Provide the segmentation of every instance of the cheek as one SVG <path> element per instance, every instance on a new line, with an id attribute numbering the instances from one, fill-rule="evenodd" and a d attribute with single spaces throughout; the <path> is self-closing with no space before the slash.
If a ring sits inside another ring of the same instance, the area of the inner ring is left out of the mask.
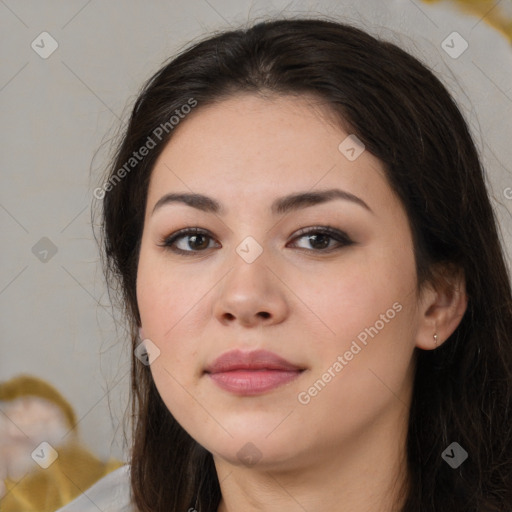
<path id="1" fill-rule="evenodd" d="M 408 287 L 414 281 L 405 274 L 398 281 L 374 270 L 374 272 L 362 271 L 345 275 L 338 288 L 320 296 L 314 307 L 324 306 L 322 320 L 336 333 L 314 339 L 320 361 L 302 389 L 298 400 L 300 411 L 308 418 L 317 418 L 313 423 L 323 430 L 322 435 L 333 438 L 343 432 L 347 433 L 359 431 L 386 410 L 406 402 L 406 391 L 411 375 L 411 362 L 414 346 L 411 342 L 414 313 Z"/>
<path id="2" fill-rule="evenodd" d="M 187 316 L 194 308 L 198 306 L 207 289 L 207 283 L 202 284 L 198 279 L 183 279 L 183 273 L 170 266 L 163 257 L 147 255 L 142 250 L 137 275 L 137 300 L 145 336 L 160 344 L 165 340 L 173 338 L 173 332 L 182 329 Z"/>
<path id="3" fill-rule="evenodd" d="M 324 325 L 323 330 L 328 334 L 327 338 L 336 338 L 341 341 L 357 335 L 362 330 L 375 324 L 383 313 L 390 320 L 401 315 L 397 314 L 398 305 L 393 310 L 393 304 L 398 303 L 403 306 L 412 297 L 415 283 L 414 260 L 405 253 L 398 256 L 381 252 L 373 254 L 364 254 L 361 250 L 351 258 L 345 258 L 342 264 L 331 267 L 328 272 L 319 272 L 315 274 L 308 274 L 295 282 L 297 296 L 303 297 L 307 307 L 317 315 Z"/>
<path id="4" fill-rule="evenodd" d="M 137 297 L 141 321 L 145 337 L 150 339 L 159 350 L 159 354 L 151 364 L 150 369 L 155 385 L 167 408 L 173 413 L 177 411 L 188 410 L 187 400 L 191 399 L 185 390 L 193 388 L 192 363 L 198 352 L 193 345 L 193 341 L 185 335 L 184 330 L 187 318 L 187 312 L 192 307 L 189 303 L 192 298 L 193 287 L 186 286 L 154 259 L 145 258 L 141 252 L 137 280 Z"/>
<path id="5" fill-rule="evenodd" d="M 150 339 L 158 348 L 159 356 L 151 363 L 150 368 L 155 384 L 168 408 L 174 410 L 188 409 L 190 397 L 184 390 L 193 388 L 199 367 L 198 360 L 199 337 L 190 330 L 195 328 L 194 318 L 198 315 L 204 317 L 204 296 L 208 288 L 207 283 L 202 284 L 200 280 L 185 278 L 183 272 L 175 271 L 161 255 L 155 255 L 148 251 L 141 250 L 137 278 L 137 300 L 145 337 Z"/>

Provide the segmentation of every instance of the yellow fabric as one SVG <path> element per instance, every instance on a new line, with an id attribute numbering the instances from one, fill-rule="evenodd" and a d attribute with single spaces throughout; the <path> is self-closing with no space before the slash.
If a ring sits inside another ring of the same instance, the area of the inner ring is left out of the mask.
<path id="1" fill-rule="evenodd" d="M 104 463 L 97 459 L 87 450 L 77 445 L 57 448 L 58 456 L 56 461 L 46 469 L 41 469 L 30 473 L 18 482 L 9 479 L 5 480 L 6 488 L 6 495 L 0 501 L 0 511 L 5 512 L 53 512 L 75 498 L 101 478 L 124 464 L 120 461 L 112 459 Z"/>
<path id="2" fill-rule="evenodd" d="M 65 444 L 52 447 L 57 451 L 58 457 L 47 469 L 40 468 L 34 463 L 35 469 L 16 481 L 8 477 L 4 482 L 6 488 L 4 496 L 0 500 L 0 512 L 53 512 L 71 501 L 101 478 L 124 464 L 120 460 L 111 459 L 106 462 L 100 460 L 76 441 L 70 441 Z M 72 407 L 58 391 L 45 381 L 28 375 L 21 375 L 8 381 L 0 383 L 0 400 L 5 402 L 28 396 L 43 398 L 57 405 L 63 411 L 70 428 L 76 429 L 76 416 Z"/>
<path id="3" fill-rule="evenodd" d="M 470 13 L 480 18 L 481 18 L 506 36 L 511 43 L 512 41 L 512 16 L 506 14 L 496 0 L 450 0 L 450 1 L 460 7 L 465 12 Z M 422 0 L 427 3 L 434 3 L 439 2 L 439 0 Z"/>

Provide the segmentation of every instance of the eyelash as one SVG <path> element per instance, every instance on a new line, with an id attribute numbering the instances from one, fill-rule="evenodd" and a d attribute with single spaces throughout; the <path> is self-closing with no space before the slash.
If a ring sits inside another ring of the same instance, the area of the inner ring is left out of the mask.
<path id="1" fill-rule="evenodd" d="M 330 226 L 318 226 L 310 228 L 302 228 L 292 240 L 296 240 L 304 237 L 307 235 L 326 235 L 340 243 L 341 245 L 337 247 L 328 249 L 310 249 L 298 248 L 301 250 L 309 252 L 324 253 L 329 253 L 351 245 L 354 243 L 346 233 Z M 184 228 L 163 239 L 158 245 L 172 252 L 188 256 L 196 255 L 201 252 L 206 252 L 208 249 L 196 251 L 192 250 L 184 250 L 173 247 L 174 243 L 181 238 L 192 235 L 203 235 L 213 239 L 208 231 L 198 228 Z"/>

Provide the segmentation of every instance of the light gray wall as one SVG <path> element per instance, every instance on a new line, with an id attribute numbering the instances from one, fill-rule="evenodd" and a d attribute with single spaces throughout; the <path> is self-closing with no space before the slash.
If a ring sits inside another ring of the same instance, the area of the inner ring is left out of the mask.
<path id="1" fill-rule="evenodd" d="M 2 231 L 0 281 L 1 338 L 0 381 L 24 372 L 49 380 L 72 402 L 80 419 L 80 433 L 87 446 L 101 457 L 122 456 L 118 425 L 126 403 L 128 384 L 128 353 L 122 328 L 116 330 L 104 285 L 90 219 L 91 195 L 105 164 L 106 151 L 95 152 L 125 118 L 142 82 L 158 69 L 161 63 L 185 44 L 209 31 L 276 14 L 324 13 L 339 17 L 398 43 L 432 66 L 460 101 L 483 156 L 510 258 L 511 238 L 512 180 L 509 163 L 512 159 L 512 47 L 503 37 L 478 18 L 461 14 L 445 4 L 426 5 L 418 0 L 305 2 L 228 0 L 154 1 L 41 1 L 5 0 L 0 3 L 0 23 L 2 66 L 0 72 L 0 102 L 2 126 L 0 224 Z M 440 47 L 443 41 L 456 30 L 470 45 L 460 57 L 454 59 Z M 38 36 L 46 30 L 59 45 L 48 58 L 52 43 L 47 36 Z M 54 246 L 58 252 L 43 262 L 39 260 Z M 31 48 L 32 41 L 44 58 Z M 510 8 L 510 0 L 503 0 L 503 6 Z"/>

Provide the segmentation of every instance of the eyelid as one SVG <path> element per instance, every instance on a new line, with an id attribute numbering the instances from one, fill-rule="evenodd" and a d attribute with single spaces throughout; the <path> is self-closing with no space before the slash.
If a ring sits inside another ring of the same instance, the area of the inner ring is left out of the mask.
<path id="1" fill-rule="evenodd" d="M 174 232 L 170 236 L 165 236 L 161 239 L 157 245 L 164 248 L 170 250 L 179 254 L 184 253 L 198 253 L 206 251 L 185 251 L 177 249 L 171 249 L 171 245 L 177 240 L 188 235 L 204 235 L 209 238 L 213 240 L 216 238 L 213 235 L 209 230 L 201 228 L 193 227 L 186 227 Z"/>
<path id="2" fill-rule="evenodd" d="M 292 242 L 309 234 L 313 235 L 316 234 L 326 235 L 340 244 L 336 247 L 325 249 L 321 249 L 317 250 L 298 247 L 299 250 L 311 253 L 325 254 L 334 252 L 355 243 L 346 232 L 329 225 L 317 225 L 302 228 L 293 234 Z M 196 227 L 187 227 L 174 232 L 170 235 L 163 238 L 157 245 L 167 250 L 179 255 L 194 256 L 207 252 L 209 248 L 197 251 L 193 250 L 182 250 L 172 246 L 178 239 L 195 234 L 203 235 L 212 240 L 216 239 L 209 230 Z"/>
<path id="3" fill-rule="evenodd" d="M 318 233 L 331 235 L 334 237 L 342 238 L 347 241 L 352 241 L 351 240 L 347 233 L 341 230 L 330 225 L 319 225 L 315 226 L 312 226 L 299 229 L 294 235 L 293 239 L 303 236 L 310 233 L 314 234 Z"/>

